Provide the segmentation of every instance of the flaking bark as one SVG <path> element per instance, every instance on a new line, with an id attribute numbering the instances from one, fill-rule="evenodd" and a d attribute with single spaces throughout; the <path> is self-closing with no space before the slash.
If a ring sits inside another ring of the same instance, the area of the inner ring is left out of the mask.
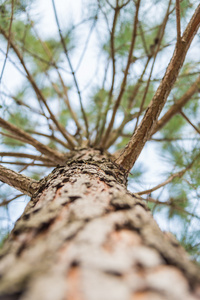
<path id="1" fill-rule="evenodd" d="M 67 300 L 83 299 L 88 300 L 121 300 L 158 299 L 191 300 L 200 299 L 200 275 L 199 270 L 188 258 L 185 252 L 178 244 L 176 240 L 161 232 L 144 202 L 136 195 L 130 194 L 126 188 L 126 179 L 122 170 L 106 155 L 101 154 L 98 150 L 86 149 L 72 153 L 71 159 L 57 168 L 47 177 L 40 182 L 40 188 L 29 203 L 21 217 L 17 222 L 0 255 L 0 300 Z"/>

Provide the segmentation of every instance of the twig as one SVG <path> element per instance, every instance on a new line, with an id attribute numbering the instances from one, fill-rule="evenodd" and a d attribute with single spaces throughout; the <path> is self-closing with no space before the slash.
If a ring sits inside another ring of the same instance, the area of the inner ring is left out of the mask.
<path id="1" fill-rule="evenodd" d="M 68 96 L 68 91 L 63 79 L 59 71 L 59 69 L 55 61 L 51 52 L 45 42 L 43 42 L 35 28 L 32 24 L 31 20 L 30 19 L 28 15 L 29 22 L 30 22 L 35 33 L 45 52 L 51 61 L 56 70 L 62 86 L 64 94 L 64 97 L 63 96 L 56 84 L 54 84 L 50 79 L 48 75 L 48 77 L 54 89 L 59 96 L 64 99 L 65 103 L 69 110 L 71 115 L 74 120 L 79 131 L 81 131 L 82 128 L 79 122 L 76 114 L 73 110 L 70 104 L 70 102 Z M 65 68 L 64 71 L 66 71 Z"/>
<path id="2" fill-rule="evenodd" d="M 48 157 L 42 156 L 33 155 L 25 153 L 13 152 L 0 152 L 0 156 L 7 157 L 13 157 L 26 158 L 33 159 L 39 161 L 48 162 L 46 163 L 51 163 L 51 161 Z"/>
<path id="3" fill-rule="evenodd" d="M 75 72 L 75 74 L 78 70 L 84 57 L 86 51 L 89 43 L 90 38 L 92 34 L 94 28 L 97 21 L 97 16 L 96 16 L 91 27 L 86 40 L 85 45 L 79 60 L 76 67 Z"/>
<path id="4" fill-rule="evenodd" d="M 156 186 L 150 189 L 143 191 L 137 193 L 138 195 L 149 194 L 158 189 L 166 185 L 171 182 L 174 178 L 181 178 L 186 172 L 188 170 L 191 168 L 194 162 L 194 161 L 190 164 L 184 169 L 178 172 L 171 175 L 167 180 Z"/>
<path id="5" fill-rule="evenodd" d="M 112 63 L 112 78 L 111 87 L 108 96 L 107 105 L 106 103 L 105 111 L 103 114 L 102 119 L 102 123 L 101 127 L 99 131 L 99 134 L 96 139 L 96 144 L 101 139 L 103 132 L 105 128 L 106 121 L 108 112 L 111 104 L 113 93 L 115 81 L 116 74 L 115 59 L 115 41 L 114 36 L 115 38 L 115 32 L 117 21 L 117 20 L 119 13 L 120 9 L 119 11 L 118 5 L 114 10 L 115 10 L 110 37 L 110 47 Z"/>
<path id="6" fill-rule="evenodd" d="M 149 55 L 148 57 L 142 73 L 138 80 L 137 81 L 137 82 L 131 95 L 128 102 L 128 110 L 131 110 L 132 106 L 133 108 L 133 103 L 135 99 L 135 98 L 137 95 L 141 86 L 142 82 L 144 76 L 150 61 L 151 57 Z"/>
<path id="7" fill-rule="evenodd" d="M 105 0 L 108 5 L 114 10 L 115 10 L 115 7 L 107 0 Z"/>
<path id="8" fill-rule="evenodd" d="M 87 137 L 89 141 L 89 131 L 88 122 L 85 111 L 83 106 L 81 94 L 78 84 L 73 67 L 71 61 L 69 57 L 68 51 L 63 37 L 62 34 L 58 18 L 57 14 L 54 0 L 52 0 L 52 3 L 55 17 L 61 41 L 67 59 L 72 75 L 74 79 L 74 81 L 77 91 L 79 99 L 79 103 L 80 103 L 81 110 L 85 124 Z"/>
<path id="9" fill-rule="evenodd" d="M 21 100 L 14 96 L 10 94 L 4 93 L 6 92 L 1 91 L 1 94 L 12 99 L 16 102 L 17 105 L 24 106 L 33 112 L 33 113 L 46 117 L 43 112 L 40 111 L 29 105 L 25 103 Z"/>
<path id="10" fill-rule="evenodd" d="M 115 119 L 116 114 L 121 101 L 122 97 L 124 93 L 127 80 L 128 73 L 132 60 L 133 51 L 136 39 L 137 33 L 138 17 L 140 5 L 140 0 L 138 0 L 136 6 L 136 12 L 134 18 L 134 22 L 132 39 L 128 57 L 126 68 L 124 74 L 123 80 L 121 86 L 119 94 L 115 102 L 115 105 L 114 105 L 111 119 L 107 129 L 101 142 L 101 147 L 105 147 L 104 146 L 108 138 L 113 126 Z"/>
<path id="11" fill-rule="evenodd" d="M 29 166 L 38 166 L 42 167 L 40 166 L 45 167 L 56 167 L 57 164 L 52 162 L 46 163 L 40 164 L 42 163 L 35 163 L 34 161 L 29 163 L 20 161 L 13 161 L 15 162 L 7 161 L 0 161 L 1 164 L 9 164 L 14 165 Z"/>
<path id="12" fill-rule="evenodd" d="M 55 124 L 58 129 L 61 133 L 66 139 L 71 147 L 71 149 L 73 149 L 75 145 L 71 137 L 56 119 L 54 115 L 50 109 L 41 91 L 38 87 L 33 77 L 28 70 L 25 63 L 23 58 L 15 44 L 14 44 L 12 40 L 10 42 L 10 46 L 12 47 L 14 51 L 21 63 L 27 75 L 27 77 L 33 88 L 35 92 L 38 97 L 42 102 L 45 106 L 50 115 L 50 116 L 52 120 Z M 8 36 L 5 31 L 1 26 L 0 28 L 0 32 L 7 40 L 8 38 Z"/>
<path id="13" fill-rule="evenodd" d="M 46 155 L 52 161 L 63 162 L 63 154 L 62 154 L 57 151 L 52 149 L 45 145 L 41 143 L 35 139 L 30 135 L 21 129 L 20 129 L 14 125 L 0 118 L 0 127 L 1 127 L 9 131 L 15 135 L 16 135 L 16 137 L 22 138 L 23 141 L 28 143 L 35 147 L 38 151 Z"/>
<path id="14" fill-rule="evenodd" d="M 147 56 L 149 56 L 149 52 L 147 47 L 145 37 L 142 26 L 142 23 L 139 21 L 138 23 L 141 37 L 145 52 Z"/>
<path id="15" fill-rule="evenodd" d="M 11 32 L 12 25 L 13 21 L 14 7 L 14 0 L 12 0 L 12 4 L 11 7 L 12 7 L 11 11 L 11 15 L 9 29 L 7 44 L 7 48 L 5 57 L 1 73 L 0 78 L 0 85 L 1 83 L 1 82 L 5 68 L 7 59 L 8 58 L 8 54 L 10 46 Z"/>
<path id="16" fill-rule="evenodd" d="M 200 131 L 189 119 L 183 112 L 184 111 L 180 111 L 180 113 L 189 124 L 200 134 Z"/>
<path id="17" fill-rule="evenodd" d="M 156 199 L 154 199 L 150 197 L 149 197 L 146 199 L 143 198 L 141 199 L 147 202 L 155 203 L 156 204 L 169 206 L 175 209 L 176 210 L 191 216 L 196 218 L 200 219 L 200 217 L 194 214 L 187 211 L 176 205 L 173 204 L 175 203 L 168 201 L 163 202 Z"/>
<path id="18" fill-rule="evenodd" d="M 125 3 L 118 7 L 121 9 L 127 5 L 127 3 L 128 5 L 131 0 L 127 0 Z"/>
<path id="19" fill-rule="evenodd" d="M 8 200 L 4 199 L 1 203 L 0 201 L 0 207 L 5 206 L 6 206 L 11 202 L 23 196 L 24 196 L 24 194 L 21 194 L 17 195 L 14 197 Z"/>
<path id="20" fill-rule="evenodd" d="M 125 116 L 122 122 L 119 127 L 111 132 L 109 139 L 106 144 L 105 147 L 107 149 L 112 145 L 113 145 L 115 141 L 116 141 L 119 136 L 125 136 L 122 132 L 124 127 L 128 122 L 133 121 L 136 117 L 137 119 L 138 113 L 137 111 L 136 113 L 132 114 L 127 114 L 129 115 Z M 132 134 L 128 136 L 130 137 L 129 138 L 133 135 Z M 145 111 L 145 108 L 144 109 Z"/>
<path id="21" fill-rule="evenodd" d="M 58 138 L 52 133 L 52 135 L 45 134 L 37 131 L 31 130 L 27 130 L 27 132 L 32 134 L 35 135 L 43 136 L 55 141 L 56 142 L 62 145 L 63 147 L 68 148 L 69 148 L 69 145 L 67 144 L 63 141 Z"/>
<path id="22" fill-rule="evenodd" d="M 134 133 L 138 125 L 140 115 L 141 115 L 148 91 L 151 79 L 152 74 L 154 69 L 155 63 L 159 50 L 164 34 L 168 19 L 169 15 L 169 11 L 171 3 L 171 0 L 170 0 L 168 6 L 168 8 L 161 26 L 156 39 L 155 40 L 155 45 L 152 45 L 157 49 L 154 49 L 150 56 L 153 55 L 153 61 L 150 72 L 145 89 L 141 103 L 139 113 L 137 117 L 137 118 L 134 131 Z M 158 39 L 158 43 L 157 41 Z"/>
<path id="23" fill-rule="evenodd" d="M 172 58 L 168 66 L 164 76 L 153 98 L 150 103 L 142 120 L 136 131 L 129 142 L 126 146 L 116 162 L 128 171 L 131 169 L 141 152 L 145 144 L 151 135 L 160 113 L 164 106 L 168 96 L 178 76 L 180 69 L 183 64 L 185 57 L 193 39 L 200 25 L 200 4 L 199 4 L 192 17 L 184 32 L 181 43 L 181 46 L 175 48 Z"/>
<path id="24" fill-rule="evenodd" d="M 151 138 L 150 141 L 157 142 L 166 142 L 181 141 L 193 141 L 200 140 L 200 138 L 195 138 L 197 137 L 191 138 L 187 138 L 176 137 L 172 138 L 160 138 L 162 139 L 156 138 Z"/>
<path id="25" fill-rule="evenodd" d="M 138 113 L 134 114 L 125 114 L 124 118 L 118 128 L 112 131 L 109 138 L 106 143 L 105 146 L 106 150 L 107 149 L 115 142 L 119 135 L 122 131 L 125 125 L 130 121 L 137 117 Z M 135 98 L 139 91 L 141 84 L 142 79 L 145 73 L 147 68 L 150 61 L 150 57 L 148 57 L 147 61 L 141 75 L 137 81 L 137 82 L 128 101 L 128 105 L 127 110 L 130 111 L 133 106 L 133 102 Z"/>

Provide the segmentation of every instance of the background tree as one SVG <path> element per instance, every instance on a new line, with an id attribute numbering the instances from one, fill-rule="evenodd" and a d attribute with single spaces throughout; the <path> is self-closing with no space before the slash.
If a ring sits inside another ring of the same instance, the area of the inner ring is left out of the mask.
<path id="1" fill-rule="evenodd" d="M 0 77 L 1 87 L 1 114 L 0 118 L 1 152 L 0 180 L 8 185 L 1 184 L 1 206 L 2 214 L 9 213 L 10 206 L 26 195 L 33 197 L 4 247 L 0 271 L 6 279 L 5 249 L 9 254 L 6 259 L 11 263 L 11 252 L 20 257 L 36 227 L 38 234 L 47 230 L 55 216 L 61 216 L 65 212 L 50 209 L 46 215 L 34 210 L 32 204 L 41 203 L 43 191 L 49 188 L 52 194 L 55 174 L 60 181 L 56 190 L 62 187 L 66 179 L 61 174 L 70 168 L 72 178 L 76 177 L 72 170 L 75 163 L 82 173 L 79 179 L 84 180 L 81 176 L 90 171 L 86 168 L 92 164 L 100 174 L 102 170 L 108 176 L 114 176 L 115 182 L 113 190 L 120 184 L 124 185 L 128 176 L 131 191 L 135 193 L 133 199 L 120 187 L 120 196 L 116 196 L 116 190 L 110 192 L 113 196 L 105 211 L 114 209 L 119 218 L 118 222 L 108 218 L 105 223 L 116 228 L 124 228 L 119 234 L 114 231 L 110 236 L 112 242 L 122 239 L 128 245 L 129 235 L 126 230 L 138 231 L 145 247 L 156 248 L 169 265 L 174 265 L 184 272 L 190 287 L 198 281 L 197 270 L 185 257 L 183 252 L 175 240 L 165 245 L 164 238 L 149 217 L 137 209 L 139 205 L 146 211 L 149 206 L 157 218 L 168 217 L 172 225 L 172 231 L 190 253 L 194 259 L 198 259 L 199 249 L 199 165 L 200 161 L 199 148 L 199 135 L 200 131 L 198 122 L 200 77 L 199 72 L 199 44 L 200 6 L 197 1 L 106 1 L 82 1 L 77 17 L 71 16 L 70 1 L 68 20 L 63 5 L 59 11 L 58 1 L 48 1 L 46 9 L 50 22 L 49 28 L 43 24 L 45 16 L 38 12 L 37 1 L 13 1 L 2 1 L 0 8 L 0 23 L 2 66 Z M 30 294 L 24 296 L 24 289 L 19 284 L 5 279 L 6 285 L 1 289 L 9 291 L 10 285 L 14 286 L 12 293 L 7 299 L 31 299 Z M 72 285 L 72 291 L 68 290 L 68 298 L 81 297 L 73 293 L 77 286 L 72 276 L 79 276 L 77 269 L 79 264 L 74 258 L 68 280 Z M 155 148 L 158 154 L 156 175 L 153 184 L 149 173 L 145 174 L 147 167 L 155 168 L 149 162 L 155 155 Z M 136 205 L 133 215 L 142 220 L 140 225 L 128 215 L 118 214 L 118 210 L 132 210 Z M 148 290 L 144 299 L 156 299 L 152 286 L 141 286 L 141 289 Z M 75 226 L 68 226 L 70 237 L 84 225 L 75 219 Z M 82 215 L 85 222 L 96 217 L 95 213 L 86 205 L 88 213 Z M 20 266 L 22 270 L 21 285 L 30 275 L 30 270 Z M 77 202 L 78 196 L 69 194 L 67 204 Z M 115 286 L 125 270 L 111 270 L 118 277 Z M 61 239 L 52 235 L 52 242 L 59 247 Z M 117 299 L 123 295 L 115 288 L 117 296 L 109 295 L 110 299 Z M 189 292 L 183 287 L 183 296 L 189 299 Z M 29 224 L 27 219 L 36 213 L 39 221 L 31 218 Z M 108 189 L 111 178 L 103 177 Z M 155 233 L 145 231 L 147 224 Z M 137 258 L 138 268 L 142 266 L 141 259 Z M 19 233 L 20 244 L 14 244 Z M 155 265 L 164 263 L 154 258 Z M 56 290 L 62 291 L 60 280 Z M 96 295 L 88 296 L 88 299 L 98 299 Z M 173 297 L 179 299 L 181 294 L 177 292 Z M 63 202 L 58 199 L 59 207 L 63 207 Z M 87 182 L 89 197 L 91 185 Z M 160 241 L 164 246 L 161 250 L 158 245 Z M 55 297 L 53 292 L 45 298 Z M 102 284 L 109 281 L 102 277 Z M 58 274 L 52 266 L 52 274 Z M 172 294 L 162 296 L 171 299 Z M 16 80 L 17 84 L 13 84 L 9 79 Z M 87 276 L 92 283 L 92 274 Z M 6 224 L 2 222 L 2 233 Z M 105 199 L 109 200 L 109 196 L 105 193 Z M 149 252 L 141 258 L 149 257 Z M 99 228 L 103 229 L 104 220 Z M 94 189 L 97 183 L 92 181 Z M 101 207 L 97 207 L 101 216 Z M 16 273 L 20 271 L 16 264 Z M 193 297 L 198 297 L 195 290 Z M 56 168 L 50 176 L 52 168 Z M 142 150 L 145 156 L 140 155 Z M 179 252 L 175 255 L 177 247 Z"/>

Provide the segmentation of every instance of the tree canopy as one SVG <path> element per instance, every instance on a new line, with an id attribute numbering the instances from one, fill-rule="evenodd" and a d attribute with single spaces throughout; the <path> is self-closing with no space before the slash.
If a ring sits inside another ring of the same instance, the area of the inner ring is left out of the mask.
<path id="1" fill-rule="evenodd" d="M 1 221 L 0 238 L 13 226 L 9 219 L 15 203 L 26 202 L 33 192 L 37 186 L 37 182 L 49 173 L 53 168 L 67 160 L 67 156 L 70 150 L 88 147 L 92 147 L 108 151 L 116 158 L 112 161 L 128 175 L 130 191 L 139 195 L 146 201 L 162 227 L 164 222 L 190 253 L 196 260 L 200 251 L 199 203 L 200 131 L 199 123 L 200 103 L 199 95 L 200 83 L 200 56 L 199 52 L 200 38 L 198 31 L 200 23 L 200 6 L 198 0 L 171 0 L 167 1 L 147 0 L 88 0 L 76 1 L 76 5 L 69 1 L 49 0 L 43 1 L 1 0 L 0 11 L 1 66 L 0 73 L 0 139 L 1 145 L 0 178 L 2 182 L 0 196 Z"/>

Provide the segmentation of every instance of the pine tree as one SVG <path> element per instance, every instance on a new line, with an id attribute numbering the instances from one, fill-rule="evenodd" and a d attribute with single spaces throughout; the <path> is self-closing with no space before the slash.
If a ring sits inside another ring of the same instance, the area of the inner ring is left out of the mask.
<path id="1" fill-rule="evenodd" d="M 57 35 L 41 28 L 44 17 L 35 13 L 37 1 L 3 1 L 0 7 L 0 31 L 4 58 L 0 75 L 1 97 L 0 133 L 2 142 L 0 172 L 1 188 L 0 205 L 4 210 L 12 203 L 26 195 L 31 197 L 23 213 L 4 242 L 0 254 L 0 300 L 26 300 L 39 299 L 43 300 L 80 299 L 98 300 L 145 299 L 200 299 L 200 269 L 191 259 L 173 235 L 161 231 L 152 216 L 152 212 L 165 210 L 170 220 L 179 221 L 180 231 L 179 240 L 196 261 L 199 253 L 199 229 L 191 224 L 198 220 L 198 196 L 200 155 L 198 150 L 199 138 L 198 118 L 199 106 L 198 92 L 200 86 L 198 45 L 199 41 L 198 31 L 200 24 L 200 6 L 197 1 L 126 1 L 90 0 L 84 2 L 81 10 L 81 20 L 73 22 L 72 17 L 67 21 L 64 7 L 58 12 L 57 1 L 49 1 L 55 20 Z M 156 143 L 164 158 L 169 158 L 169 173 L 166 179 L 150 188 L 129 191 L 126 184 L 142 179 L 143 168 L 136 163 L 143 149 L 152 143 Z M 16 69 L 21 79 L 18 86 L 12 89 L 5 82 L 9 65 Z M 95 74 L 88 70 L 88 56 Z M 87 72 L 85 77 L 90 79 L 89 84 L 79 75 Z M 94 54 L 96 62 L 92 63 Z"/>

